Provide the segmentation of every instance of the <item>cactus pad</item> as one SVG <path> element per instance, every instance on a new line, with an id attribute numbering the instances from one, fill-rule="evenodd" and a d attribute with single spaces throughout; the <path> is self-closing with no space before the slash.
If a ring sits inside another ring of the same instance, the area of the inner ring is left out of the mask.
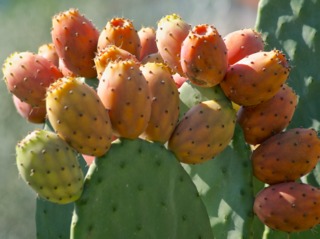
<path id="1" fill-rule="evenodd" d="M 205 239 L 213 238 L 206 210 L 200 197 L 193 183 L 171 152 L 167 151 L 163 146 L 157 143 L 152 143 L 138 139 L 134 140 L 120 139 L 113 143 L 109 152 L 103 157 L 97 159 L 91 166 L 86 177 L 83 196 L 76 203 L 71 230 L 71 238 L 80 239 L 84 238 L 99 239 L 108 235 L 109 238 L 183 238 Z"/>

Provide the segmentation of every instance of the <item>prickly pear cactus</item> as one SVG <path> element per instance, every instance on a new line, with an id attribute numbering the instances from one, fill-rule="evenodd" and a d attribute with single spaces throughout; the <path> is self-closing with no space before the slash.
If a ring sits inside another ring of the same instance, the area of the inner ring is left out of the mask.
<path id="1" fill-rule="evenodd" d="M 292 69 L 288 83 L 296 92 L 299 96 L 299 103 L 289 127 L 291 128 L 298 127 L 311 127 L 319 131 L 319 126 L 320 112 L 319 108 L 320 100 L 318 96 L 318 89 L 320 88 L 319 73 L 319 68 L 317 64 L 320 60 L 320 37 L 317 33 L 320 29 L 320 21 L 318 21 L 318 14 L 320 7 L 320 0 L 308 1 L 300 1 L 294 0 L 288 1 L 266 0 L 260 0 L 258 14 L 256 24 L 256 29 L 262 32 L 266 42 L 266 47 L 270 49 L 274 48 L 281 49 L 288 55 Z M 320 230 L 319 226 L 309 231 L 289 234 L 268 229 L 266 229 L 263 239 L 279 239 L 292 238 L 296 239 L 309 238 L 316 238 Z M 301 180 L 319 188 L 320 182 L 319 172 L 320 168 L 318 164 L 315 169 Z"/>

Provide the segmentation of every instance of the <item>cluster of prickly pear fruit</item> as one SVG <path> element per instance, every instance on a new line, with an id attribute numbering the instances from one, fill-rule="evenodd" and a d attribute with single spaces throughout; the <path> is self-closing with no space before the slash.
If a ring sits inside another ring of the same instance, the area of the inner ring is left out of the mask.
<path id="1" fill-rule="evenodd" d="M 101 32 L 83 15 L 75 8 L 52 17 L 52 43 L 40 46 L 37 54 L 28 52 L 14 53 L 5 62 L 3 68 L 4 79 L 20 115 L 33 123 L 45 123 L 45 129 L 33 131 L 17 144 L 16 157 L 19 174 L 44 200 L 60 204 L 75 202 L 72 221 L 71 238 L 100 238 L 108 232 L 114 238 L 128 238 L 132 235 L 139 235 L 143 238 L 186 238 L 213 238 L 207 216 L 198 193 L 194 195 L 195 187 L 181 166 L 206 165 L 205 161 L 213 161 L 226 150 L 235 147 L 234 136 L 237 125 L 242 129 L 245 143 L 252 145 L 252 157 L 243 166 L 250 162 L 254 176 L 262 182 L 270 185 L 257 194 L 254 202 L 250 207 L 262 222 L 272 229 L 289 232 L 297 232 L 313 228 L 319 223 L 318 189 L 310 185 L 298 183 L 299 179 L 313 170 L 320 158 L 320 141 L 315 130 L 304 128 L 287 130 L 298 103 L 298 96 L 287 83 L 291 68 L 285 55 L 278 49 L 267 51 L 261 35 L 253 29 L 245 29 L 232 32 L 223 38 L 215 27 L 209 24 L 200 24 L 193 27 L 176 14 L 168 15 L 159 20 L 157 29 L 143 27 L 138 32 L 128 18 L 112 18 Z M 202 224 L 186 212 L 186 205 L 180 205 L 181 199 L 197 213 Z M 130 216 L 130 224 L 124 232 L 119 226 L 126 216 Z M 79 160 L 84 161 L 90 166 L 87 174 L 81 170 Z M 205 206 L 210 216 L 212 208 L 206 198 Z M 158 228 L 155 217 L 167 226 Z M 226 168 L 221 168 L 222 174 L 227 175 Z M 150 199 L 148 203 L 142 200 L 144 196 Z M 153 223 L 147 230 L 145 223 Z M 192 233 L 185 232 L 192 225 Z M 91 213 L 99 216 L 89 219 Z M 245 195 L 245 189 L 241 189 L 241 195 Z M 164 182 L 169 188 L 159 185 Z"/>

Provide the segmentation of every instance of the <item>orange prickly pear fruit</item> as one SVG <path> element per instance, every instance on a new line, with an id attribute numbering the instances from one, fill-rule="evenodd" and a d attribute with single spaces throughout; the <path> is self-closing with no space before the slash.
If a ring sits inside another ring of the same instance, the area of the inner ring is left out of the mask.
<path id="1" fill-rule="evenodd" d="M 103 50 L 106 46 L 110 45 L 114 45 L 129 52 L 137 57 L 137 59 L 140 59 L 140 52 L 141 48 L 140 41 L 138 34 L 133 24 L 133 22 L 128 19 L 124 18 L 113 18 L 109 20 L 104 28 L 101 32 L 99 37 L 97 49 L 98 49 L 98 52 Z"/>
<path id="2" fill-rule="evenodd" d="M 227 55 L 227 48 L 221 36 L 215 27 L 207 24 L 202 24 L 194 27 L 190 32 L 183 42 L 181 48 L 181 62 L 182 70 L 191 82 L 202 87 L 211 87 L 219 84 L 222 80 L 228 68 Z"/>
<path id="3" fill-rule="evenodd" d="M 106 67 L 109 62 L 114 61 L 124 60 L 131 59 L 138 62 L 138 60 L 135 55 L 134 55 L 129 52 L 118 47 L 114 45 L 109 45 L 99 52 L 98 53 L 94 59 L 97 72 L 97 78 L 100 79 Z"/>
<path id="4" fill-rule="evenodd" d="M 57 67 L 59 67 L 59 56 L 58 56 L 53 43 L 47 43 L 49 44 L 44 44 L 40 46 L 39 45 L 38 51 L 38 55 L 39 55 L 49 60 Z"/>
<path id="5" fill-rule="evenodd" d="M 156 34 L 156 41 L 158 50 L 164 61 L 175 73 L 179 73 L 181 75 L 185 75 L 181 67 L 180 60 L 181 45 L 183 41 L 187 36 L 191 28 L 191 26 L 182 19 L 179 15 L 175 14 L 170 14 L 172 15 L 167 15 L 161 18 L 157 25 Z"/>
<path id="6" fill-rule="evenodd" d="M 96 77 L 96 72 L 94 68 L 94 59 L 97 47 L 99 32 L 90 20 L 89 20 L 76 9 L 70 9 L 55 15 L 52 19 L 52 27 L 51 34 L 54 45 L 58 55 L 62 60 L 66 67 L 77 76 L 92 78 Z"/>
<path id="7" fill-rule="evenodd" d="M 259 192 L 255 199 L 253 208 L 255 213 L 260 220 L 271 229 L 287 232 L 299 232 L 311 229 L 320 223 L 320 189 L 307 184 L 292 182 L 287 182 L 268 186 Z"/>
<path id="8" fill-rule="evenodd" d="M 242 128 L 246 142 L 253 145 L 260 144 L 268 138 L 280 132 L 286 128 L 289 124 L 294 114 L 298 101 L 298 97 L 292 89 L 285 83 L 276 94 L 272 98 L 257 105 L 251 106 L 241 106 L 237 114 L 237 120 L 239 124 Z"/>
<path id="9" fill-rule="evenodd" d="M 58 79 L 63 76 L 57 67 L 50 61 L 40 55 L 29 52 L 15 52 L 6 59 L 2 69 L 5 82 L 9 91 L 20 99 L 20 100 L 29 104 L 33 107 L 41 107 L 45 106 L 45 100 L 46 90 L 49 85 Z"/>
<path id="10" fill-rule="evenodd" d="M 140 61 L 145 57 L 148 55 L 159 52 L 158 51 L 158 50 L 156 42 L 156 32 L 154 28 L 150 27 L 143 27 L 138 31 L 138 35 L 140 40 L 141 47 L 139 59 Z"/>
<path id="11" fill-rule="evenodd" d="M 175 127 L 177 123 L 179 116 L 179 93 L 171 74 L 171 69 L 167 65 L 160 63 L 148 63 L 140 67 L 140 68 L 147 81 L 150 92 L 150 96 L 152 100 L 151 109 L 151 115 L 146 129 L 141 136 L 141 138 L 152 141 L 156 141 L 162 143 L 167 142 Z"/>
<path id="12" fill-rule="evenodd" d="M 94 89 L 83 83 L 79 78 L 65 77 L 60 79 L 49 86 L 46 99 L 47 116 L 53 128 L 59 136 L 67 142 L 80 153 L 99 157 L 105 154 L 109 149 L 112 138 L 112 130 L 109 115 Z"/>
<path id="13" fill-rule="evenodd" d="M 272 50 L 270 51 L 263 51 L 254 53 L 244 58 L 232 65 L 230 65 L 224 78 L 220 85 L 227 97 L 232 101 L 239 105 L 249 106 L 250 105 L 256 105 L 273 97 L 279 90 L 289 77 L 290 68 L 285 55 L 280 50 Z"/>
<path id="14" fill-rule="evenodd" d="M 223 38 L 228 51 L 228 64 L 231 65 L 235 63 L 245 57 L 251 54 L 261 51 L 265 50 L 264 49 L 265 44 L 260 33 L 254 30 L 255 29 L 244 29 L 238 30 L 231 32 L 228 34 Z"/>
<path id="15" fill-rule="evenodd" d="M 100 79 L 97 90 L 97 92 L 102 102 L 109 113 L 114 135 L 118 137 L 122 137 L 132 139 L 138 138 L 141 133 L 146 129 L 151 115 L 151 103 L 149 87 L 145 78 L 139 68 L 140 64 L 132 60 L 127 60 L 121 61 L 110 62 L 107 66 L 103 74 Z"/>
<path id="16" fill-rule="evenodd" d="M 320 158 L 320 141 L 315 130 L 303 128 L 295 128 L 275 135 L 269 138 L 257 147 L 253 152 L 251 158 L 253 169 L 253 173 L 259 180 L 269 184 L 274 184 L 289 181 L 294 181 L 310 172 L 317 164 Z"/>
<path id="17" fill-rule="evenodd" d="M 208 100 L 198 104 L 189 109 L 177 125 L 168 143 L 168 148 L 175 154 L 179 161 L 190 164 L 195 164 L 204 162 L 213 158 L 225 149 L 230 142 L 233 136 L 235 128 L 235 123 L 236 115 L 234 110 L 230 105 L 222 101 Z"/>

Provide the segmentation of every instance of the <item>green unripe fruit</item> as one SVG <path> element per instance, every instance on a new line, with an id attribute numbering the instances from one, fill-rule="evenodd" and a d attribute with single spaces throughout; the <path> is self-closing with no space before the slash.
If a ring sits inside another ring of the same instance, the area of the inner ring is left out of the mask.
<path id="1" fill-rule="evenodd" d="M 55 203 L 64 204 L 72 202 L 78 199 L 82 193 L 84 176 L 77 160 L 76 153 L 68 144 L 52 132 L 44 130 L 35 130 L 27 135 L 24 139 L 19 142 L 16 147 L 16 160 L 19 173 L 24 181 L 33 189 L 36 191 L 39 196 L 47 200 Z"/>

